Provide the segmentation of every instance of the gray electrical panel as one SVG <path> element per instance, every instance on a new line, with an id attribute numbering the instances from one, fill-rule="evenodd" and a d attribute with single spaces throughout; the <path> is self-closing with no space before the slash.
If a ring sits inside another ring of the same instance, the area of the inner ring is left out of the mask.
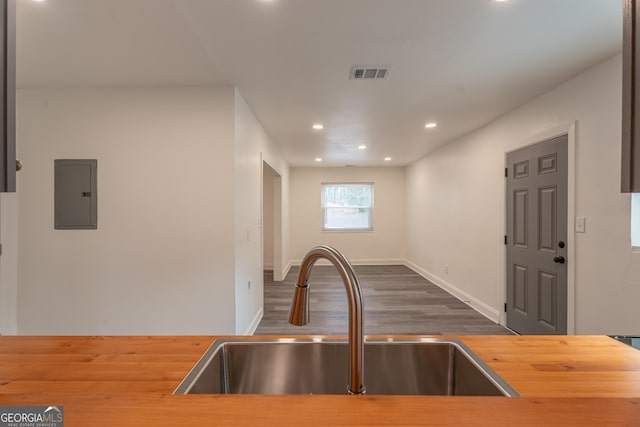
<path id="1" fill-rule="evenodd" d="M 97 159 L 57 159 L 54 164 L 55 168 L 55 212 L 54 225 L 55 229 L 97 229 Z"/>

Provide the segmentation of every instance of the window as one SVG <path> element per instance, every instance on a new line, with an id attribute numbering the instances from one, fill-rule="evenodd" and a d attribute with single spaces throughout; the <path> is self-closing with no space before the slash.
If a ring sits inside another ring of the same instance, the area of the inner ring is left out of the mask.
<path id="1" fill-rule="evenodd" d="M 322 183 L 322 192 L 323 230 L 372 230 L 372 213 L 374 196 L 373 183 Z"/>

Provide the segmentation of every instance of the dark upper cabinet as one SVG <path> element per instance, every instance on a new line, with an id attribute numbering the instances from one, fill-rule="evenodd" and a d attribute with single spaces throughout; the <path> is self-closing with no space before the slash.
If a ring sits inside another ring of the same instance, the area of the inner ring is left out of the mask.
<path id="1" fill-rule="evenodd" d="M 15 45 L 16 21 L 15 0 L 0 0 L 0 105 L 0 192 L 16 192 L 16 120 L 15 107 L 16 103 L 15 74 Z"/>
<path id="2" fill-rule="evenodd" d="M 624 0 L 623 37 L 623 54 L 622 141 L 621 186 L 622 192 L 640 192 L 640 95 L 639 91 L 640 79 L 640 70 L 638 62 L 640 58 L 640 33 L 638 29 L 638 16 L 640 5 L 639 0 Z"/>

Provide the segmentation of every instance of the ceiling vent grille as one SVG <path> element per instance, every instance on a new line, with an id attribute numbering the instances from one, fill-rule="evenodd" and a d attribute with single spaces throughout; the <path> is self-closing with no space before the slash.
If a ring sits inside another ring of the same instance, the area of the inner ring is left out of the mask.
<path id="1" fill-rule="evenodd" d="M 370 80 L 387 79 L 389 72 L 389 67 L 383 66 L 354 66 L 351 68 L 350 79 L 355 80 Z"/>

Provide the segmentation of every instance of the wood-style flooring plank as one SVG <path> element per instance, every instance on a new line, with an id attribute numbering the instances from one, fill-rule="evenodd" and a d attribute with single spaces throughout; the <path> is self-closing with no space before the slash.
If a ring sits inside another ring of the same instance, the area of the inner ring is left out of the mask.
<path id="1" fill-rule="evenodd" d="M 405 266 L 354 266 L 362 289 L 365 311 L 365 335 L 510 335 L 510 331 L 486 318 L 458 299 Z M 348 331 L 348 307 L 344 287 L 337 271 L 331 266 L 315 266 L 310 275 L 310 324 L 300 327 L 288 324 L 288 317 L 298 269 L 293 267 L 283 282 L 274 282 L 271 273 L 265 271 L 264 284 L 264 314 L 255 335 L 346 335 Z"/>

